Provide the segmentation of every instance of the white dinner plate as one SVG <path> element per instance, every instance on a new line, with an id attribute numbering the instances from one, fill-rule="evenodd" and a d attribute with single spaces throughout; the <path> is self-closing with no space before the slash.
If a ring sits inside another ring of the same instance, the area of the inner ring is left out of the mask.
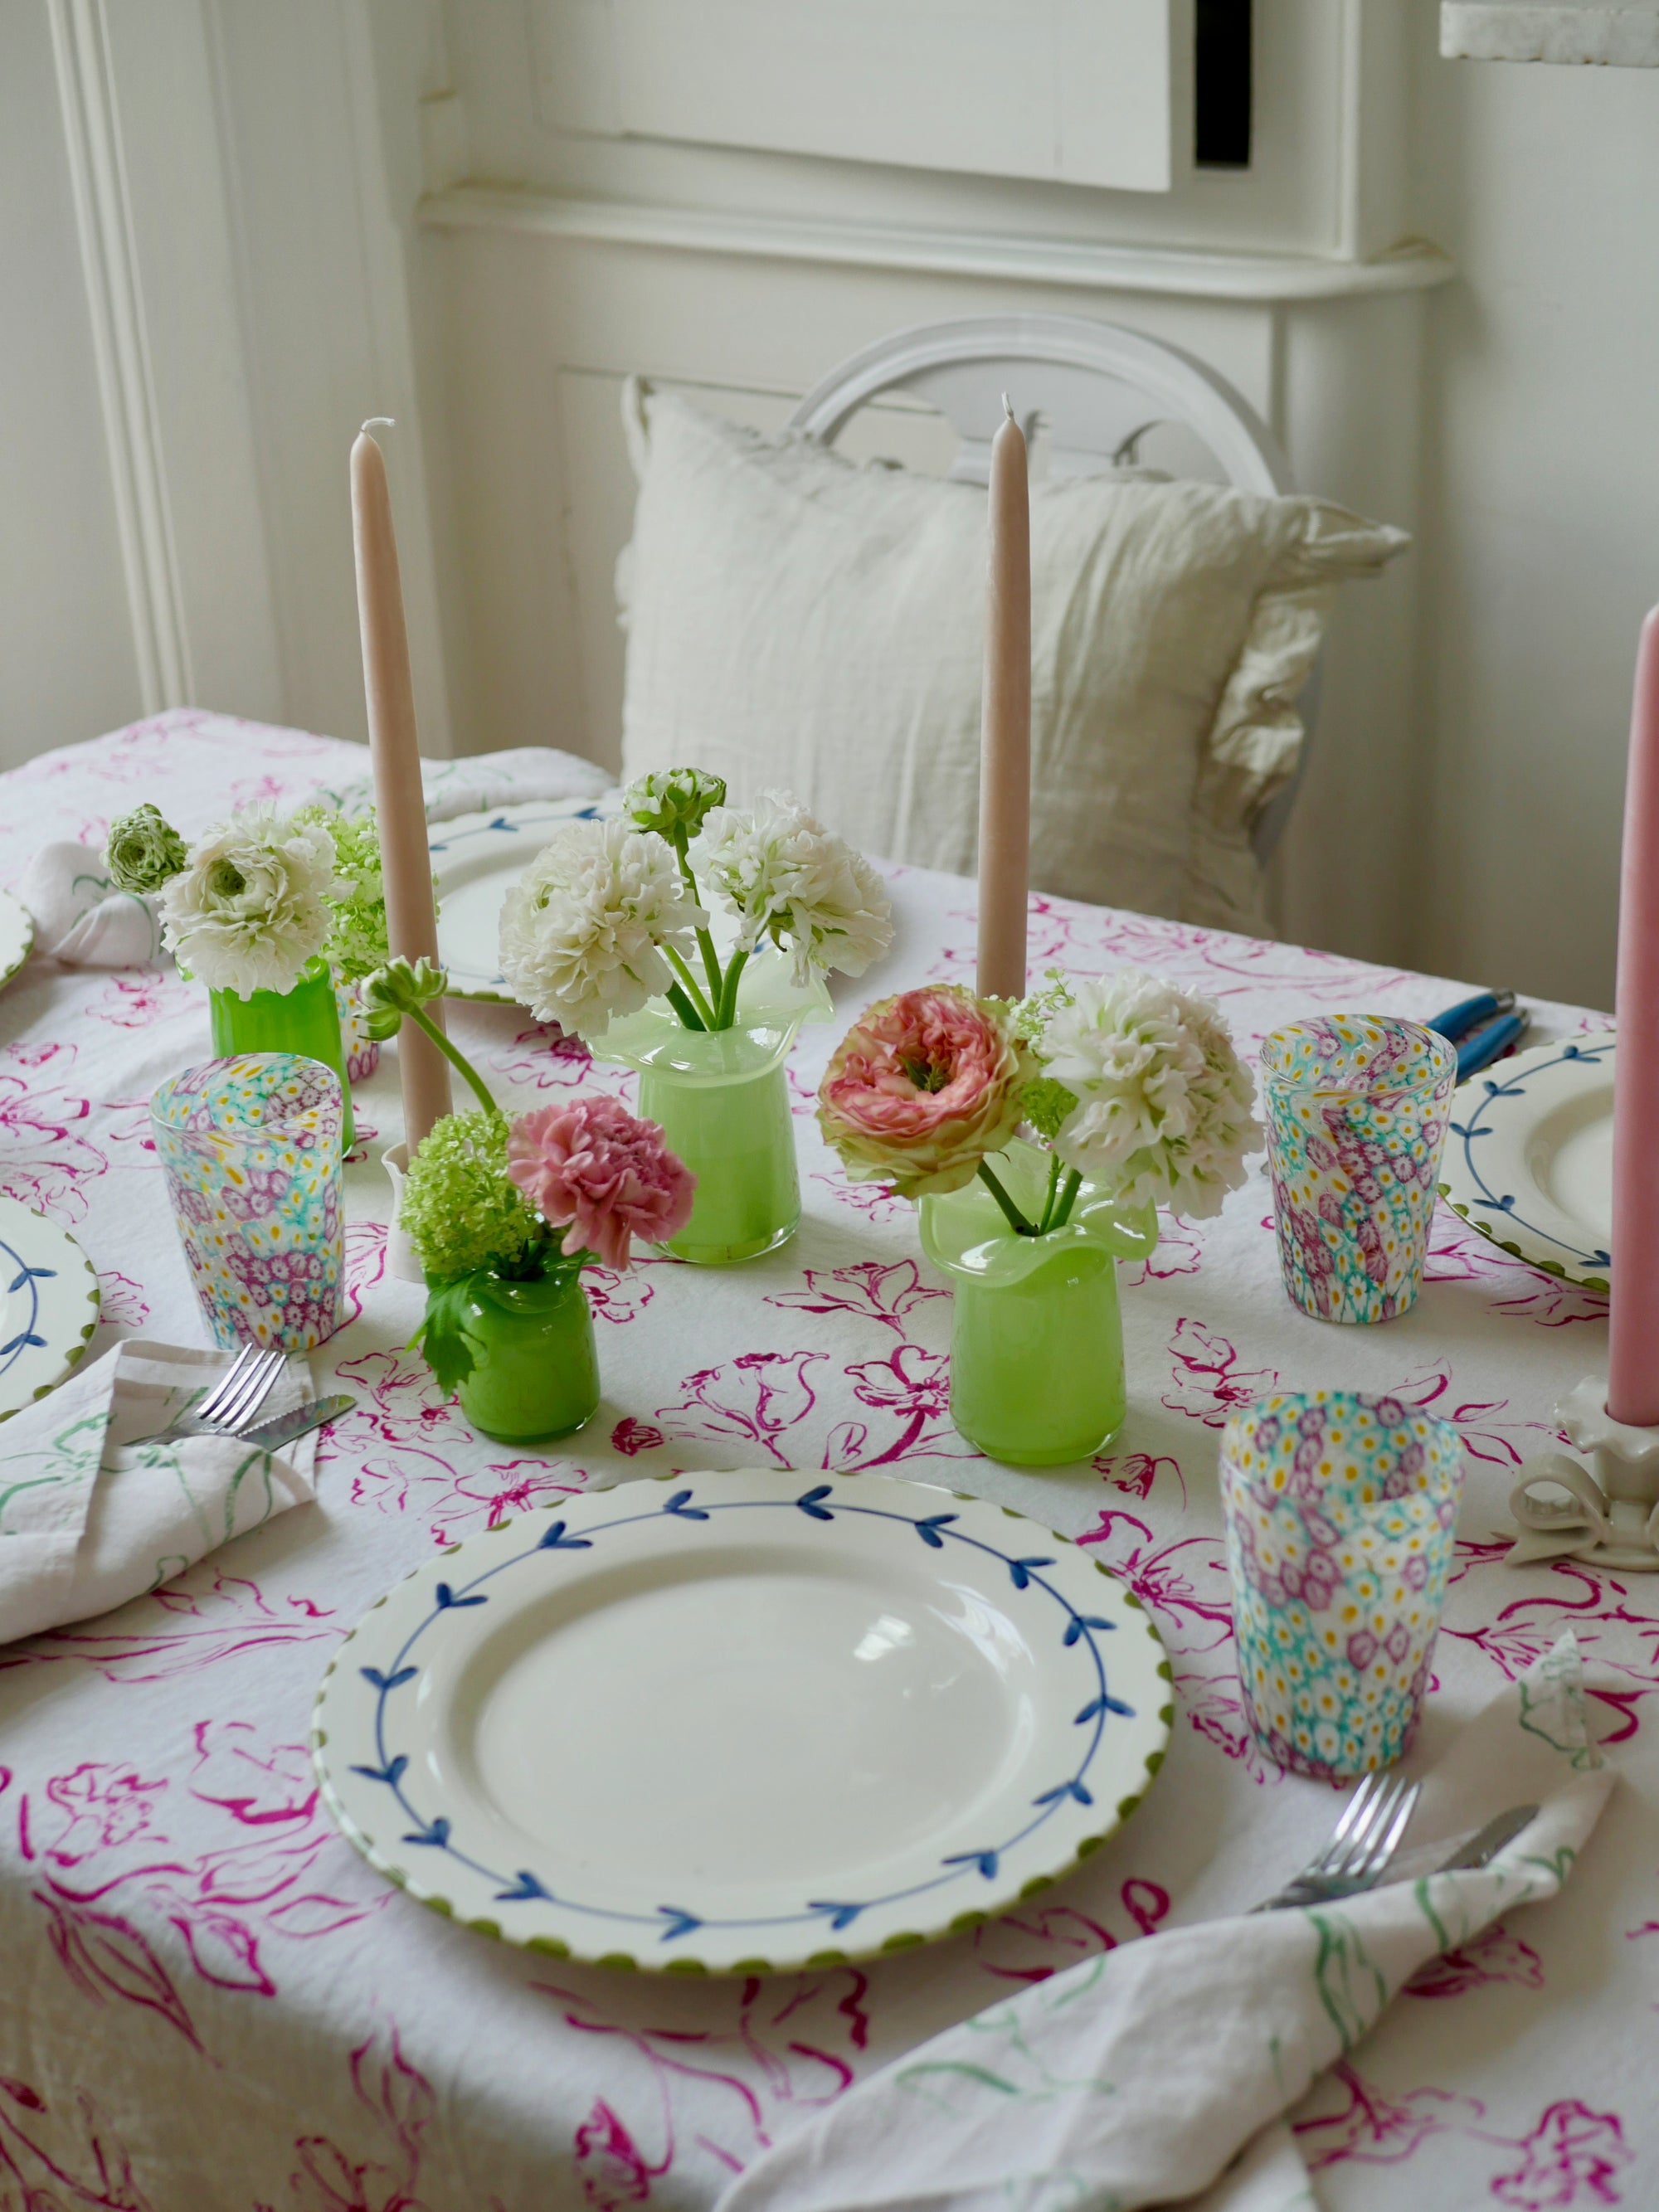
<path id="1" fill-rule="evenodd" d="M 19 971 L 27 960 L 33 945 L 34 933 L 33 919 L 13 895 L 0 889 L 0 988 Z"/>
<path id="2" fill-rule="evenodd" d="M 440 957 L 449 978 L 449 995 L 516 1005 L 517 1000 L 500 973 L 499 917 L 505 896 L 532 859 L 545 846 L 556 829 L 573 819 L 597 819 L 606 811 L 592 799 L 572 799 L 523 803 L 460 816 L 430 825 L 429 840 L 439 908 L 438 928 Z"/>
<path id="3" fill-rule="evenodd" d="M 313 1719 L 313 1753 L 329 1808 L 369 1863 L 423 1903 L 506 1941 L 602 1964 L 681 1972 L 779 1971 L 902 1948 L 977 1923 L 1072 1868 L 1132 1813 L 1162 1762 L 1173 1714 L 1168 1661 L 1140 1602 L 1078 1547 L 1017 1515 L 933 1487 L 877 1476 L 777 1472 L 685 1474 L 634 1482 L 507 1522 L 427 1561 L 359 1623 L 329 1667 Z"/>
<path id="4" fill-rule="evenodd" d="M 1458 1212 L 1506 1251 L 1551 1273 L 1602 1292 L 1609 1289 L 1614 1036 L 1606 1030 L 1533 1048 L 1468 1080 L 1454 1095 L 1440 1189 Z"/>
<path id="5" fill-rule="evenodd" d="M 64 1231 L 13 1198 L 0 1196 L 0 1422 L 60 1383 L 82 1358 L 96 1325 L 100 1307 L 97 1277 L 76 1243 Z"/>

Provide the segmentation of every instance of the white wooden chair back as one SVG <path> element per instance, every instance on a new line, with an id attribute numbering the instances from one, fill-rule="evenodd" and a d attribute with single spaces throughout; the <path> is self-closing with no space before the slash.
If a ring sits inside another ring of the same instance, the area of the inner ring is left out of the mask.
<path id="1" fill-rule="evenodd" d="M 1141 439 L 1159 425 L 1176 424 L 1200 441 L 1233 486 L 1265 495 L 1295 490 L 1289 464 L 1272 432 L 1239 392 L 1207 365 L 1180 349 L 1118 326 L 1064 316 L 1009 313 L 922 325 L 895 332 L 843 362 L 804 397 L 788 427 L 824 444 L 831 444 L 854 415 L 878 396 L 901 389 L 935 409 L 951 422 L 960 441 L 948 474 L 957 481 L 988 483 L 989 441 L 1003 416 L 1002 394 L 1007 392 L 1029 439 L 1042 419 L 1050 477 L 1087 477 L 1133 464 Z M 1256 856 L 1264 865 L 1276 846 L 1291 810 L 1312 739 L 1317 669 L 1300 704 L 1306 735 L 1297 775 L 1263 811 L 1252 835 Z"/>

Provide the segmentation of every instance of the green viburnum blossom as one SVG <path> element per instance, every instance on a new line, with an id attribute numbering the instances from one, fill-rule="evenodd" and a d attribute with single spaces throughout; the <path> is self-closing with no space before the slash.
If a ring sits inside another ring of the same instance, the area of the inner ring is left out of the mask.
<path id="1" fill-rule="evenodd" d="M 404 1018 L 424 1007 L 427 1003 L 445 994 L 447 975 L 423 957 L 413 964 L 401 956 L 375 969 L 362 977 L 359 994 L 369 1036 L 381 1042 L 395 1036 Z"/>
<path id="2" fill-rule="evenodd" d="M 722 778 L 695 769 L 683 768 L 651 774 L 635 781 L 623 793 L 623 807 L 635 827 L 644 832 L 653 832 L 678 845 L 697 835 L 708 811 L 725 804 L 727 786 Z"/>
<path id="3" fill-rule="evenodd" d="M 112 823 L 106 851 L 106 862 L 112 881 L 118 890 L 139 895 L 158 890 L 171 878 L 184 872 L 189 865 L 188 845 L 152 804 L 143 804 Z"/>
<path id="4" fill-rule="evenodd" d="M 348 817 L 323 804 L 312 804 L 295 811 L 295 823 L 326 829 L 334 842 L 338 885 L 325 902 L 331 916 L 330 934 L 322 950 L 334 972 L 345 981 L 356 981 L 381 966 L 389 958 L 380 847 L 374 809 Z"/>
<path id="5" fill-rule="evenodd" d="M 449 1282 L 487 1267 L 508 1279 L 532 1279 L 541 1274 L 550 1231 L 507 1173 L 507 1124 L 501 1115 L 471 1110 L 448 1115 L 438 1122 L 418 1148 L 408 1169 L 398 1218 L 430 1279 Z"/>
<path id="6" fill-rule="evenodd" d="M 1075 1093 L 1054 1078 L 1039 1076 L 1028 1085 L 1020 1095 L 1019 1103 L 1023 1121 L 1044 1139 L 1052 1139 L 1079 1102 Z"/>

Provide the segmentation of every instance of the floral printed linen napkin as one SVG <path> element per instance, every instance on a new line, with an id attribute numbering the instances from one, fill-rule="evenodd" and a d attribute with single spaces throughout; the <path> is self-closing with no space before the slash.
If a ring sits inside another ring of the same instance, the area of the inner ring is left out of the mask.
<path id="1" fill-rule="evenodd" d="M 871 2077 L 752 2164 L 720 2199 L 718 2212 L 1117 2212 L 1200 2199 L 1205 2212 L 1299 2212 L 1317 2203 L 1291 2134 L 1279 2121 L 1324 2070 L 1353 2048 L 1417 1969 L 1521 1905 L 1549 1899 L 1563 1886 L 1613 1784 L 1587 1727 L 1580 1653 L 1570 1632 L 1450 1741 L 1427 1771 L 1401 1879 L 1337 1904 L 1182 1926 L 1096 1957 L 953 2027 Z M 1534 1802 L 1540 1815 L 1484 1869 L 1435 1875 L 1431 1868 L 1498 1812 Z"/>
<path id="2" fill-rule="evenodd" d="M 106 1611 L 173 1578 L 203 1555 L 314 1494 L 315 1430 L 275 1455 L 227 1437 L 201 1437 L 166 1444 L 125 1442 L 159 1431 L 224 1371 L 234 1355 L 129 1340 L 0 1427 L 0 1644 Z M 308 1403 L 314 1395 L 306 1361 L 294 1358 L 258 1411 L 263 1420 Z"/>

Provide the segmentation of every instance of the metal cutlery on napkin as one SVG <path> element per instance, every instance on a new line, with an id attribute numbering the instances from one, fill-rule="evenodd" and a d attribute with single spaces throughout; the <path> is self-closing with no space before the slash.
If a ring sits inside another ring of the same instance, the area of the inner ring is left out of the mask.
<path id="1" fill-rule="evenodd" d="M 264 1450 L 275 1451 L 314 1428 L 333 1420 L 352 1409 L 356 1401 L 350 1394 L 341 1393 L 316 1400 L 236 1433 L 240 1442 Z"/>
<path id="2" fill-rule="evenodd" d="M 1420 1784 L 1407 1784 L 1402 1776 L 1365 1775 L 1345 1808 L 1329 1842 L 1287 1886 L 1252 1908 L 1255 1912 L 1329 1902 L 1378 1887 L 1396 1854 L 1420 1794 Z M 1528 1803 L 1498 1814 L 1431 1869 L 1437 1874 L 1483 1868 L 1536 1817 L 1540 1807 Z"/>
<path id="3" fill-rule="evenodd" d="M 349 1394 L 338 1394 L 307 1403 L 261 1422 L 256 1419 L 283 1370 L 287 1355 L 280 1350 L 246 1346 L 219 1380 L 164 1429 L 151 1435 L 127 1440 L 133 1443 L 167 1443 L 205 1436 L 225 1436 L 252 1444 L 257 1449 L 273 1450 L 350 1409 L 356 1401 Z"/>

